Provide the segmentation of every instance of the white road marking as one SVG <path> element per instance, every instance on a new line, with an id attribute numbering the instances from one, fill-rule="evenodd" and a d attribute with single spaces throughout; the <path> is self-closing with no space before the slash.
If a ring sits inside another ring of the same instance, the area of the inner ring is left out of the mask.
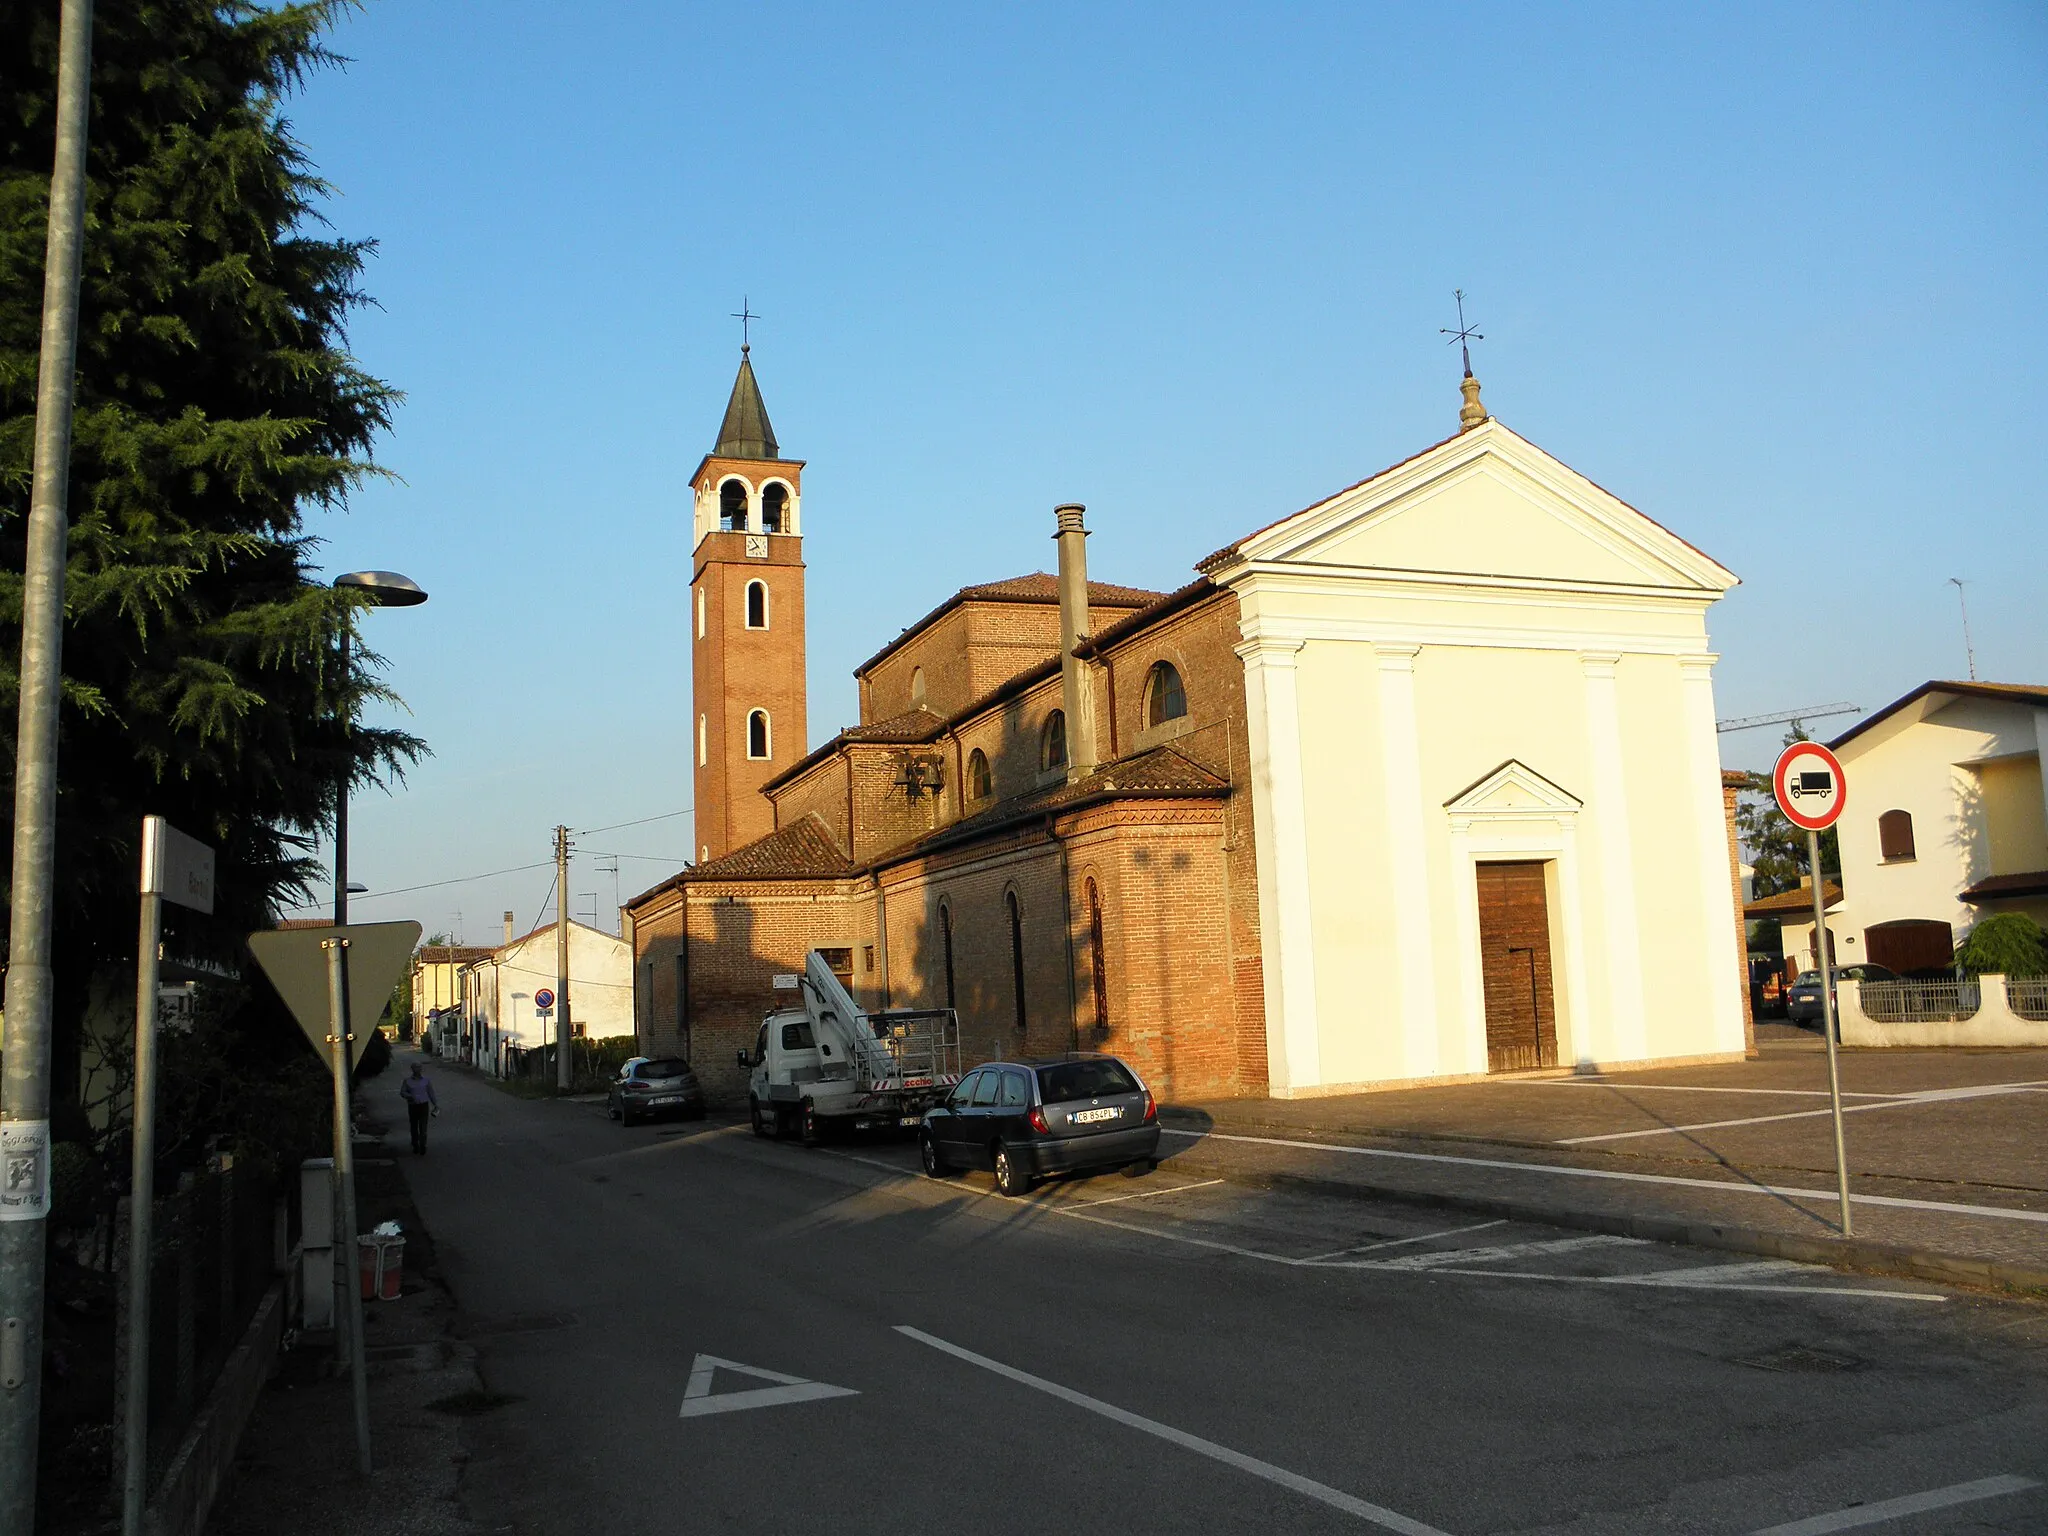
<path id="1" fill-rule="evenodd" d="M 1828 1090 L 1811 1090 L 1634 1083 L 1623 1080 L 1575 1078 L 1540 1079 L 1509 1079 L 1491 1079 L 1496 1086 L 1533 1086 L 1599 1088 L 1633 1091 L 1657 1091 L 1774 1096 L 1830 1097 Z M 1888 1099 L 1904 1096 L 1899 1094 L 1843 1090 L 1843 1097 Z"/>
<path id="2" fill-rule="evenodd" d="M 695 1358 L 678 1417 L 688 1418 L 859 1394 L 855 1389 L 843 1388 L 699 1353 Z M 777 1385 L 712 1395 L 711 1388 L 714 1372 L 720 1370 L 771 1382 Z"/>
<path id="3" fill-rule="evenodd" d="M 1309 1263 L 1321 1263 L 1327 1260 L 1438 1239 L 1459 1236 L 1508 1224 L 1505 1218 L 1439 1232 L 1429 1232 L 1340 1249 L 1303 1261 Z"/>
<path id="4" fill-rule="evenodd" d="M 896 1332 L 963 1361 L 1083 1409 L 1263 1479 L 1404 1536 L 1448 1536 L 1439 1529 L 1272 1464 L 986 1357 L 907 1325 L 897 1325 Z"/>
<path id="5" fill-rule="evenodd" d="M 1817 1536 L 1887 1522 L 1914 1514 L 2006 1495 L 2041 1486 L 2033 1479 L 2009 1475 L 2000 1475 L 1898 1498 L 1854 1506 L 1840 1510 L 1755 1531 L 1751 1536 Z"/>
<path id="6" fill-rule="evenodd" d="M 1746 1118 L 1739 1118 L 1559 1139 L 1556 1145 L 1580 1145 L 1682 1133 L 1706 1129 L 1734 1127 L 1831 1115 L 1832 1110 L 1812 1110 Z M 1937 1090 L 1900 1096 L 1880 1102 L 1846 1106 L 1845 1114 L 1987 1097 L 1993 1097 L 2033 1091 L 2040 1085 L 2024 1083 Z"/>
<path id="7" fill-rule="evenodd" d="M 1141 1191 L 1122 1195 L 1078 1202 L 1062 1202 L 1061 1209 L 1077 1209 L 1100 1205 L 1167 1195 L 1224 1183 L 1222 1179 L 1210 1179 L 1199 1182 L 1158 1189 Z"/>
<path id="8" fill-rule="evenodd" d="M 1419 1271 L 1457 1265 L 1469 1266 L 1513 1258 L 1560 1255 L 1595 1248 L 1626 1246 L 1647 1246 L 1644 1240 L 1609 1234 L 1594 1234 L 1567 1238 L 1417 1254 L 1390 1259 L 1354 1261 L 1333 1267 L 1378 1269 L 1388 1271 Z"/>
<path id="9" fill-rule="evenodd" d="M 1648 1286 L 1668 1286 L 1686 1288 L 1710 1287 L 1738 1280 L 1750 1280 L 1764 1275 L 1801 1273 L 1812 1274 L 1819 1272 L 1817 1267 L 1785 1259 L 1765 1259 L 1753 1261 L 1685 1267 L 1681 1269 L 1658 1271 L 1636 1277 L 1639 1283 Z"/>
<path id="10" fill-rule="evenodd" d="M 1740 1181 L 1689 1178 L 1550 1164 L 1420 1153 L 1333 1143 L 1210 1132 L 1193 1132 L 1167 1128 L 1163 1134 L 1189 1139 L 1260 1145 L 1344 1155 L 1559 1176 L 1703 1189 L 1726 1193 L 1837 1201 L 1838 1191 L 1766 1185 Z M 2048 1212 L 1852 1193 L 1852 1202 L 1866 1205 L 1934 1211 L 1985 1218 L 2048 1223 Z"/>
<path id="11" fill-rule="evenodd" d="M 1687 1284 L 1668 1271 L 1651 1276 L 1620 1275 L 1608 1276 L 1589 1276 L 1475 1269 L 1447 1269 L 1430 1270 L 1429 1274 L 1577 1284 L 1778 1294 L 1801 1296 L 1845 1296 L 1858 1298 L 1943 1303 L 1949 1298 L 1938 1294 L 1898 1292 L 1844 1286 L 1751 1284 L 1736 1282 L 1721 1284 L 1702 1282 Z"/>

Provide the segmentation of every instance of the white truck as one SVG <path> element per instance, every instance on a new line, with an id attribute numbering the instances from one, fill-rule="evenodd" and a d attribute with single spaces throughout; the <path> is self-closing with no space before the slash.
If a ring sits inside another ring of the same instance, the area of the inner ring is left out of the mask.
<path id="1" fill-rule="evenodd" d="M 739 1065 L 749 1071 L 749 1114 L 756 1135 L 796 1136 L 813 1145 L 831 1130 L 915 1128 L 928 1107 L 951 1091 L 961 1077 L 958 1021 L 952 1009 L 894 1009 L 862 1013 L 818 950 L 808 953 L 803 974 L 776 977 L 777 991 L 797 994 L 796 1006 L 779 1006 L 764 1017 L 753 1051 L 739 1051 Z"/>

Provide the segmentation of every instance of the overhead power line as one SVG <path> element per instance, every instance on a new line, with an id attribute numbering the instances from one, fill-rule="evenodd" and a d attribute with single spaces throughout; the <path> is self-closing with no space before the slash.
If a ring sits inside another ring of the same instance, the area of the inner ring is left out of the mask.
<path id="1" fill-rule="evenodd" d="M 680 810 L 594 828 L 579 828 L 573 829 L 580 835 L 590 835 L 594 833 L 647 824 L 652 822 L 671 819 L 692 814 L 693 807 L 687 807 Z"/>

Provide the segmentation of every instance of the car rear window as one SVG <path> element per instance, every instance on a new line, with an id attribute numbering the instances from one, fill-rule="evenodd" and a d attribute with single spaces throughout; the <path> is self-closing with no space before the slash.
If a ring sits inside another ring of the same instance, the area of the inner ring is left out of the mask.
<path id="1" fill-rule="evenodd" d="M 656 1059 L 644 1063 L 638 1068 L 637 1075 L 642 1078 L 651 1079 L 676 1078 L 690 1075 L 691 1070 L 687 1062 L 680 1059 Z"/>
<path id="2" fill-rule="evenodd" d="M 1044 1103 L 1061 1103 L 1079 1099 L 1139 1092 L 1138 1083 L 1120 1062 L 1105 1059 L 1062 1063 L 1037 1069 L 1041 1097 Z"/>

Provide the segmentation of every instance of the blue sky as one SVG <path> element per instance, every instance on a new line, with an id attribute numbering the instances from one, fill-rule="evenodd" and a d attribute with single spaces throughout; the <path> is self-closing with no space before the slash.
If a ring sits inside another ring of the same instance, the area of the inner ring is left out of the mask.
<path id="1" fill-rule="evenodd" d="M 1980 676 L 2048 682 L 2041 401 L 2048 392 L 2048 13 L 2034 4 L 1670 7 L 1053 5 L 370 4 L 336 34 L 349 66 L 317 76 L 287 110 L 334 196 L 335 227 L 379 242 L 353 349 L 409 397 L 379 457 L 400 479 L 315 522 L 333 569 L 396 567 L 432 591 L 430 604 L 366 621 L 434 755 L 394 794 L 358 798 L 352 854 L 362 920 L 408 916 L 488 942 L 504 908 L 539 918 L 547 869 L 407 893 L 402 888 L 547 860 L 554 823 L 593 829 L 688 807 L 687 477 L 711 442 L 736 363 L 740 298 L 759 311 L 753 356 L 785 454 L 805 458 L 812 744 L 856 715 L 850 667 L 957 586 L 1050 566 L 1050 507 L 1086 501 L 1096 577 L 1170 590 L 1206 552 L 1441 438 L 1455 425 L 1457 360 L 1438 335 L 1464 287 L 1488 406 L 1505 422 L 1716 556 L 1745 581 L 1711 616 L 1723 717 L 1846 699 L 1870 708 L 1965 665 L 1953 576 L 1966 578 Z M 627 896 L 671 872 L 691 841 L 684 816 L 584 837 L 583 848 L 622 855 L 616 889 Z M 614 875 L 579 853 L 571 907 L 613 921 Z M 1776 732 L 1724 737 L 1730 766 L 1767 765 Z"/>

